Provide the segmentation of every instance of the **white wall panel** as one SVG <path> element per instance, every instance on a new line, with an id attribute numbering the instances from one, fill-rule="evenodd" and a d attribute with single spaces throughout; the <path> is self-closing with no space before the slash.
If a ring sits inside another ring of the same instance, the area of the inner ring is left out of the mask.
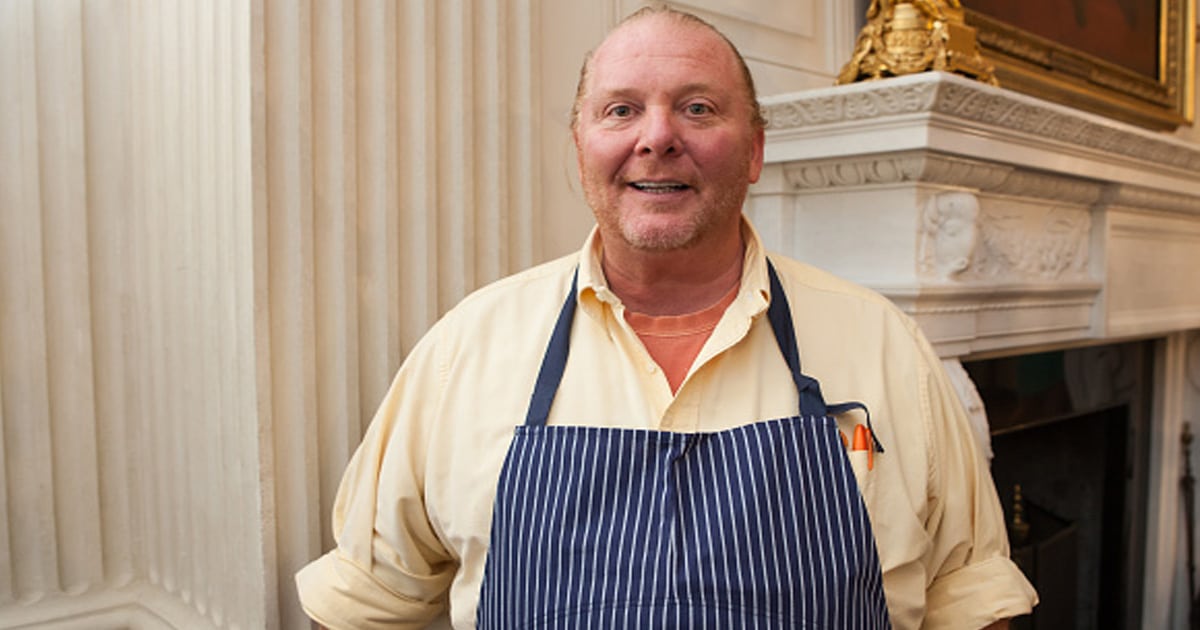
<path id="1" fill-rule="evenodd" d="M 129 120 L 123 115 L 130 107 L 127 28 L 129 6 L 120 2 L 95 3 L 82 4 L 82 76 L 94 78 L 83 82 L 85 118 L 106 122 L 102 124 L 84 124 L 87 246 L 91 305 L 95 410 L 96 454 L 100 502 L 99 528 L 102 539 L 104 577 L 109 584 L 124 584 L 133 578 L 132 516 L 129 436 L 130 397 L 128 319 L 131 303 L 129 276 L 131 246 L 127 215 L 130 197 L 129 142 Z"/>
<path id="2" fill-rule="evenodd" d="M 736 44 L 754 73 L 757 86 L 762 94 L 776 94 L 832 85 L 838 71 L 853 50 L 854 3 L 835 0 L 681 0 L 669 4 L 698 14 L 717 26 Z M 625 0 L 625 9 L 637 7 L 637 2 Z"/>
<path id="3" fill-rule="evenodd" d="M 144 627 L 179 625 L 257 628 L 268 625 L 262 524 L 260 434 L 253 376 L 252 297 L 248 136 L 249 85 L 248 29 L 249 13 L 238 2 L 164 3 L 146 0 L 50 1 L 0 3 L 0 175 L 0 374 L 4 512 L 0 580 L 0 627 L 120 627 L 120 618 Z"/>
<path id="4" fill-rule="evenodd" d="M 37 87 L 38 36 L 36 10 L 34 2 L 10 2 L 0 6 L 0 46 L 4 47 L 1 83 L 9 87 L 0 99 L 0 120 L 6 121 L 2 144 L 5 163 L 0 188 L 3 228 L 0 232 L 0 254 L 5 272 L 0 279 L 0 334 L 3 338 L 0 365 L 4 382 L 4 426 L 7 502 L 3 507 L 8 524 L 11 580 L 5 598 L 32 602 L 60 589 L 53 469 L 54 444 L 49 419 L 52 413 L 48 377 L 51 359 L 47 345 L 48 316 L 46 303 L 49 291 L 43 263 L 43 218 L 41 208 L 40 109 L 45 106 Z"/>
<path id="5" fill-rule="evenodd" d="M 1107 221 L 1105 333 L 1117 336 L 1148 336 L 1183 329 L 1200 327 L 1200 276 L 1195 271 L 1200 268 L 1200 226 L 1187 215 L 1150 212 L 1125 211 L 1120 209 L 1110 212 Z M 1153 281 L 1157 278 L 1170 278 L 1169 282 Z"/>
<path id="6" fill-rule="evenodd" d="M 134 568 L 137 579 L 149 582 L 145 605 L 157 612 L 180 607 L 218 627 L 269 627 L 274 610 L 261 594 L 273 574 L 263 523 L 270 511 L 259 492 L 265 463 L 253 373 L 254 345 L 252 271 L 245 254 L 251 245 L 249 177 L 239 171 L 249 159 L 232 157 L 248 148 L 249 101 L 233 96 L 249 90 L 248 13 L 241 2 L 164 3 L 148 1 L 127 3 L 129 47 L 129 161 L 124 163 L 132 190 L 124 221 L 128 250 L 121 258 L 131 305 L 125 335 L 129 341 L 125 372 L 130 412 L 128 440 L 135 497 Z M 115 245 L 97 240 L 92 247 L 105 248 Z M 112 2 L 104 8 L 115 11 L 122 3 Z"/>
<path id="7" fill-rule="evenodd" d="M 74 474 L 53 474 L 52 484 L 60 589 L 79 593 L 101 579 L 101 556 L 96 456 L 96 441 L 90 310 L 75 307 L 89 303 L 87 217 L 83 132 L 82 19 L 80 3 L 53 0 L 35 3 L 35 34 L 38 75 L 36 96 L 38 103 L 39 164 L 45 291 L 47 378 L 50 401 L 48 424 L 51 436 L 51 465 L 61 470 L 66 465 Z"/>
<path id="8" fill-rule="evenodd" d="M 254 64 L 257 125 L 254 175 L 255 213 L 266 213 L 257 233 L 255 303 L 264 306 L 258 330 L 267 335 L 258 349 L 259 387 L 271 393 L 259 406 L 273 443 L 270 463 L 277 576 L 273 588 L 284 628 L 303 623 L 290 574 L 332 544 L 329 515 L 340 472 L 405 353 L 437 318 L 472 289 L 530 264 L 536 257 L 531 236 L 535 158 L 530 141 L 533 105 L 529 39 L 513 36 L 531 32 L 532 14 L 527 2 L 457 0 L 448 2 L 263 2 L 261 26 L 255 28 L 265 54 Z"/>

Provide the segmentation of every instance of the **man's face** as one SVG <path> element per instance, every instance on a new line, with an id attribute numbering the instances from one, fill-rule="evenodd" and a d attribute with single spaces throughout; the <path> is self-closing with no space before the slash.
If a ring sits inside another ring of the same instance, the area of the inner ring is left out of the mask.
<path id="1" fill-rule="evenodd" d="M 615 32 L 595 51 L 579 108 L 579 118 L 574 133 L 582 183 L 586 198 L 595 213 L 604 243 L 615 244 L 614 239 L 635 250 L 661 252 L 701 245 L 715 238 L 740 238 L 739 217 L 749 184 L 757 180 L 762 167 L 763 133 L 752 124 L 753 116 L 741 70 L 731 49 L 719 36 L 700 26 L 681 22 L 668 16 L 650 16 L 625 25 Z"/>

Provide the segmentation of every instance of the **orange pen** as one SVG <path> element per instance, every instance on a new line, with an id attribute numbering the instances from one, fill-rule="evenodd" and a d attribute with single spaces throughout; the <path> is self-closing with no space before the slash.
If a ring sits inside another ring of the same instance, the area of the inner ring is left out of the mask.
<path id="1" fill-rule="evenodd" d="M 874 450 L 871 446 L 871 438 L 869 429 L 861 423 L 855 426 L 852 451 L 867 451 L 867 466 L 868 470 L 873 470 L 873 454 Z"/>

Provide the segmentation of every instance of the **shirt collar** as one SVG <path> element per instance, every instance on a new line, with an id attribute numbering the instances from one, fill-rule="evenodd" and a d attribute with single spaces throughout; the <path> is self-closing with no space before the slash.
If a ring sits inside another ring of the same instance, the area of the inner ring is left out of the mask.
<path id="1" fill-rule="evenodd" d="M 745 248 L 740 289 L 734 304 L 747 315 L 754 316 L 766 310 L 770 300 L 766 253 L 758 233 L 746 217 L 742 214 L 741 227 Z M 593 227 L 581 250 L 579 260 L 577 298 L 583 309 L 591 315 L 598 315 L 605 305 L 615 309 L 621 305 L 620 299 L 609 289 L 601 265 L 603 249 L 598 227 Z"/>

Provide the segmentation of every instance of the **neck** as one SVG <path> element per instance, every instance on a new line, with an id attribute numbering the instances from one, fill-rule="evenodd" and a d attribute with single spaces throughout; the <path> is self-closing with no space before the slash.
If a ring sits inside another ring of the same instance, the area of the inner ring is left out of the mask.
<path id="1" fill-rule="evenodd" d="M 744 244 L 739 230 L 736 237 L 721 243 L 664 252 L 635 251 L 619 247 L 611 248 L 605 243 L 602 267 L 609 287 L 632 312 L 657 316 L 686 314 L 699 311 L 717 302 L 740 282 L 744 252 Z"/>

